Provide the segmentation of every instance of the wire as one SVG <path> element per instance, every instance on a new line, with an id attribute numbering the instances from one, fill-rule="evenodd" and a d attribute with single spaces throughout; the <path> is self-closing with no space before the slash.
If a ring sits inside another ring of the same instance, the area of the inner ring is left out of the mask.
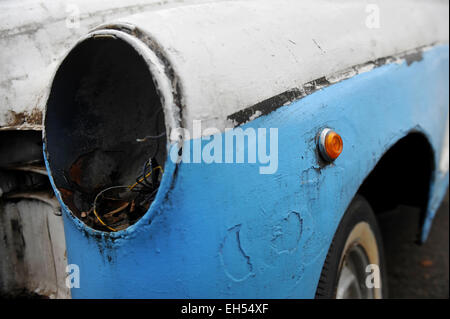
<path id="1" fill-rule="evenodd" d="M 153 171 L 157 169 L 159 169 L 161 172 L 162 175 L 164 172 L 161 166 L 156 166 L 158 167 L 153 168 L 149 173 L 140 179 L 134 184 L 131 186 L 129 186 L 129 190 L 131 191 L 132 190 L 138 185 L 142 183 L 146 178 L 150 177 Z"/>
<path id="2" fill-rule="evenodd" d="M 166 132 L 164 132 L 160 134 L 155 136 L 145 136 L 144 138 L 136 139 L 137 142 L 144 142 L 150 139 L 158 139 L 164 137 L 166 134 Z"/>
<path id="3" fill-rule="evenodd" d="M 153 183 L 149 182 L 146 177 L 147 173 L 147 168 L 149 167 L 151 172 L 153 169 L 153 168 L 151 160 L 147 160 L 145 163 L 143 168 L 143 172 L 141 176 L 145 177 L 144 178 L 143 182 L 142 182 L 145 187 L 153 189 Z M 138 181 L 139 177 L 137 180 Z"/>
<path id="4" fill-rule="evenodd" d="M 97 194 L 94 200 L 93 208 L 93 212 L 96 217 L 101 224 L 110 230 L 114 232 L 117 232 L 118 230 L 106 224 L 99 216 L 96 210 L 96 203 L 99 196 L 107 191 L 114 189 L 124 188 L 128 188 L 130 186 L 112 186 L 101 191 Z"/>
<path id="5" fill-rule="evenodd" d="M 137 186 L 143 182 L 146 178 L 151 176 L 152 172 L 157 169 L 159 169 L 163 175 L 164 171 L 161 166 L 158 166 L 153 169 L 146 175 L 139 180 L 134 184 L 129 186 L 115 186 L 109 187 L 99 192 L 96 196 L 94 200 L 93 207 L 93 212 L 96 217 L 100 223 L 108 229 L 114 232 L 117 232 L 118 230 L 106 224 L 100 217 L 97 212 L 96 208 L 96 204 L 99 197 L 104 193 L 110 190 L 115 189 L 127 188 L 127 191 L 131 191 Z M 149 198 L 151 198 L 157 190 L 158 189 L 154 189 Z"/>

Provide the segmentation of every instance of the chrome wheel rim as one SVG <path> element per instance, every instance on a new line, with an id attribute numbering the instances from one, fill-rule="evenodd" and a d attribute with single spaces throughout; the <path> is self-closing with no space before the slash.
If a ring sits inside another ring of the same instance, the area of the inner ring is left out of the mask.
<path id="1" fill-rule="evenodd" d="M 355 244 L 347 250 L 344 258 L 339 276 L 336 295 L 336 299 L 371 299 L 375 298 L 373 289 L 369 289 L 366 285 L 365 281 L 366 277 L 366 269 L 369 264 L 369 260 L 362 246 Z"/>

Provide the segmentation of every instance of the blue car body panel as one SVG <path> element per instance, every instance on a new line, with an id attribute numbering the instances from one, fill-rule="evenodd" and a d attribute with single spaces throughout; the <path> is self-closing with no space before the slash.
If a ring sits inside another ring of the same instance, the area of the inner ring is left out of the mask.
<path id="1" fill-rule="evenodd" d="M 145 216 L 134 225 L 118 233 L 103 233 L 89 228 L 73 216 L 61 199 L 58 189 L 54 188 L 64 210 L 64 222 L 69 262 L 80 266 L 80 288 L 72 288 L 72 297 L 80 298 L 314 298 L 318 281 L 329 246 L 342 216 L 362 183 L 386 151 L 410 132 L 422 132 L 434 148 L 436 168 L 440 158 L 445 125 L 443 119 L 448 117 L 449 45 L 441 45 L 424 52 L 420 61 L 387 64 L 325 88 L 245 124 L 240 128 L 278 128 L 278 171 L 272 175 L 259 175 L 259 164 L 195 164 L 167 162 L 161 188 L 156 199 Z M 334 128 L 344 138 L 344 152 L 333 164 L 323 166 L 318 162 L 316 150 L 316 134 L 324 127 Z M 448 186 L 448 173 L 435 170 L 433 177 L 430 200 L 423 235 L 426 239 L 435 212 Z M 192 148 L 195 141 L 186 141 Z"/>

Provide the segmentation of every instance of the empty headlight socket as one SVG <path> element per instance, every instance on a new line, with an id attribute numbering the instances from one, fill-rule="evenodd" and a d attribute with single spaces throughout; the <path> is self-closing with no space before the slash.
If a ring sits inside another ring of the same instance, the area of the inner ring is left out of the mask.
<path id="1" fill-rule="evenodd" d="M 148 65 L 142 56 L 127 42 L 110 35 L 98 35 L 81 40 L 69 53 L 60 66 L 54 78 L 47 103 L 45 115 L 45 131 L 44 138 L 46 154 L 51 175 L 63 201 L 73 214 L 91 228 L 109 232 L 122 230 L 137 222 L 148 210 L 157 193 L 162 176 L 167 155 L 167 141 L 164 111 Z"/>

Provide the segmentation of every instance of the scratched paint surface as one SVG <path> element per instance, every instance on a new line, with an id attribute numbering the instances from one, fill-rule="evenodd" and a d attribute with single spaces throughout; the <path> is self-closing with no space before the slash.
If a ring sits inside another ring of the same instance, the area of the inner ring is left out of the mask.
<path id="1" fill-rule="evenodd" d="M 175 164 L 167 162 L 165 176 L 156 200 L 146 215 L 136 224 L 122 232 L 106 234 L 87 229 L 82 223 L 72 217 L 63 203 L 67 249 L 69 262 L 80 265 L 81 288 L 72 290 L 72 297 L 151 298 L 313 298 L 326 253 L 340 219 L 359 186 L 388 148 L 410 131 L 421 131 L 428 137 L 436 153 L 436 163 L 438 163 L 448 108 L 448 46 L 444 45 L 425 52 L 421 61 L 383 66 L 326 88 L 246 124 L 242 128 L 279 128 L 279 168 L 275 175 L 259 175 L 259 164 Z M 333 165 L 320 167 L 315 152 L 315 135 L 325 126 L 336 129 L 344 138 L 344 152 Z M 435 173 L 429 215 L 431 217 L 448 184 L 448 172 Z"/>

